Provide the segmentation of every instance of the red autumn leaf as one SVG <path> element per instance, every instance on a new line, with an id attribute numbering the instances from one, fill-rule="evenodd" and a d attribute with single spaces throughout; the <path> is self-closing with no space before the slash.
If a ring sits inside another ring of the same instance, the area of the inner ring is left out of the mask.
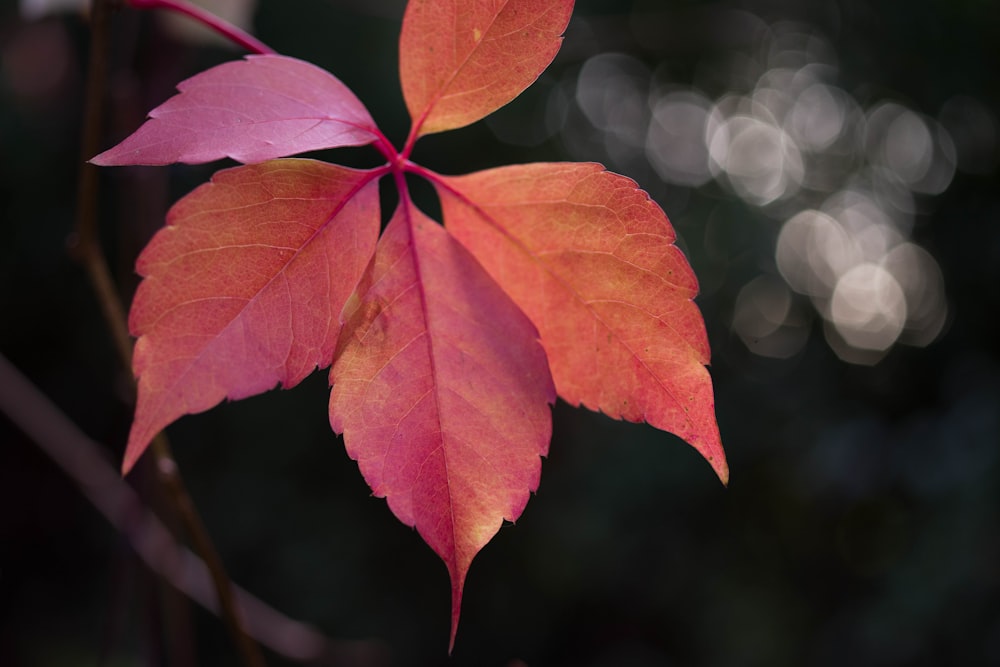
<path id="1" fill-rule="evenodd" d="M 709 362 L 709 347 L 702 317 L 692 299 L 698 291 L 695 275 L 674 242 L 675 234 L 662 210 L 629 179 L 605 171 L 599 164 L 561 164 L 511 166 L 458 177 L 441 178 L 437 185 L 447 228 L 481 263 L 538 327 L 559 395 L 568 402 L 632 421 L 643 421 L 684 438 L 709 461 L 725 484 L 728 472 L 715 419 L 712 383 L 704 365 Z"/>
<path id="2" fill-rule="evenodd" d="M 280 56 L 255 56 L 193 76 L 132 137 L 92 160 L 99 164 L 155 164 L 205 161 L 227 156 L 249 163 L 312 149 L 373 143 L 388 162 L 367 173 L 307 160 L 278 160 L 226 170 L 177 203 L 137 263 L 143 277 L 129 320 L 137 339 L 133 369 L 140 382 L 137 408 L 123 467 L 127 472 L 156 432 L 180 416 L 275 387 L 295 385 L 314 369 L 332 364 L 329 420 L 374 492 L 445 561 L 452 583 L 452 645 L 469 564 L 505 520 L 517 520 L 539 482 L 540 458 L 547 452 L 555 390 L 568 402 L 677 433 L 705 456 L 725 483 L 728 473 L 715 419 L 705 323 L 693 302 L 698 285 L 663 212 L 634 182 L 593 164 L 534 164 L 443 178 L 407 160 L 418 137 L 471 124 L 509 101 L 534 81 L 555 55 L 572 9 L 573 0 L 412 0 L 404 18 L 400 47 L 401 81 L 413 125 L 401 152 L 392 148 L 356 97 L 332 75 L 301 61 Z M 418 212 L 407 195 L 405 172 L 429 178 L 441 197 L 446 229 Z M 376 245 L 380 220 L 377 180 L 388 174 L 400 188 L 401 203 Z"/>
<path id="3" fill-rule="evenodd" d="M 573 8 L 573 0 L 411 0 L 405 13 L 400 40 L 400 74 L 404 97 L 413 123 L 414 137 L 459 128 L 481 119 L 509 102 L 535 81 L 556 55 Z"/>
<path id="4" fill-rule="evenodd" d="M 370 173 L 309 160 L 286 159 L 221 171 L 174 206 L 167 215 L 167 226 L 156 234 L 137 260 L 137 270 L 144 278 L 133 300 L 129 322 L 132 334 L 139 337 L 135 347 L 133 369 L 140 383 L 137 407 L 122 468 L 127 472 L 157 432 L 180 416 L 209 409 L 225 398 L 240 399 L 277 386 L 293 387 L 316 368 L 331 364 L 340 325 L 339 314 L 373 254 L 379 228 L 378 190 Z"/>
<path id="5" fill-rule="evenodd" d="M 148 120 L 122 143 L 92 159 L 93 163 L 104 166 L 125 165 L 162 165 L 178 162 L 198 164 L 228 157 L 244 163 L 254 163 L 313 150 L 370 144 L 381 135 L 365 107 L 349 89 L 333 75 L 310 63 L 280 55 L 252 55 L 243 60 L 221 64 L 178 84 L 179 93 L 150 112 Z"/>
<path id="6" fill-rule="evenodd" d="M 530 491 L 537 490 L 542 455 L 546 454 L 551 433 L 550 404 L 556 399 L 545 357 L 533 325 L 460 244 L 443 228 L 406 202 L 397 211 L 380 240 L 373 263 L 345 311 L 345 324 L 331 378 L 330 418 L 333 429 L 344 435 L 346 446 L 376 496 L 384 496 L 397 518 L 417 531 L 446 564 L 452 581 L 452 644 L 457 626 L 464 580 L 473 557 L 497 532 L 503 519 L 515 521 L 523 511 Z"/>

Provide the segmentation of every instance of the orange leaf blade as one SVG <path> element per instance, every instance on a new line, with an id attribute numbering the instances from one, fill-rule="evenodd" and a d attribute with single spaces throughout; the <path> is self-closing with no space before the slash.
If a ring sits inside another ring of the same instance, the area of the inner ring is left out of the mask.
<path id="1" fill-rule="evenodd" d="M 400 73 L 404 96 L 417 136 L 459 128 L 479 120 L 512 100 L 537 79 L 558 52 L 573 8 L 573 0 L 412 0 L 406 9 L 400 40 Z"/>
<path id="2" fill-rule="evenodd" d="M 130 312 L 130 329 L 137 338 L 133 366 L 139 387 L 137 406 L 122 468 L 127 473 L 158 431 L 182 415 L 209 410 L 224 398 L 237 399 L 260 393 L 277 385 L 294 386 L 316 368 L 331 364 L 340 325 L 340 312 L 372 256 L 379 229 L 378 189 L 370 174 L 309 160 L 287 159 L 224 170 L 178 202 L 167 215 L 167 226 L 156 234 L 139 258 L 136 266 L 143 278 Z"/>
<path id="3" fill-rule="evenodd" d="M 551 433 L 551 405 L 556 396 L 536 329 L 477 263 L 442 227 L 406 204 L 394 215 L 380 240 L 373 263 L 345 310 L 345 325 L 331 376 L 330 420 L 334 430 L 344 435 L 346 447 L 376 496 L 385 497 L 394 514 L 406 525 L 415 526 L 428 545 L 445 561 L 452 583 L 452 645 L 457 627 L 465 575 L 473 558 L 498 530 L 503 519 L 517 520 L 540 479 L 540 456 L 546 454 Z"/>
<path id="4" fill-rule="evenodd" d="M 608 172 L 597 164 L 535 164 L 501 168 L 442 180 L 436 186 L 442 202 L 446 227 L 478 260 L 538 327 L 559 395 L 573 405 L 581 404 L 615 418 L 644 422 L 682 437 L 705 457 L 725 484 L 729 476 L 715 416 L 712 383 L 705 366 L 709 360 L 709 347 L 702 317 L 693 301 L 698 283 L 685 258 L 674 244 L 675 234 L 663 212 L 632 180 Z"/>

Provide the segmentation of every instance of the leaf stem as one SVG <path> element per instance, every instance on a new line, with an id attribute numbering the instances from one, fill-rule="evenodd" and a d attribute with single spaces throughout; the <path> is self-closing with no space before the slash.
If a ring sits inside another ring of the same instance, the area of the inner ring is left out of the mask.
<path id="1" fill-rule="evenodd" d="M 409 162 L 409 157 L 417 140 L 419 137 L 419 128 L 423 121 L 421 118 L 420 121 L 412 124 L 409 134 L 404 144 L 403 150 L 399 154 L 398 159 L 401 164 L 405 163 L 407 166 L 417 166 Z"/>
<path id="2" fill-rule="evenodd" d="M 402 170 L 422 177 L 430 182 L 445 185 L 440 175 L 435 172 L 409 160 L 404 158 Z"/>
<path id="3" fill-rule="evenodd" d="M 131 369 L 132 349 L 124 306 L 116 288 L 98 237 L 98 168 L 86 160 L 99 151 L 106 85 L 108 78 L 108 49 L 110 41 L 110 0 L 95 0 L 92 12 L 92 33 L 87 78 L 87 88 L 81 144 L 81 170 L 79 174 L 76 229 L 70 240 L 70 252 L 83 264 L 99 302 L 103 316 L 111 331 L 118 356 L 126 369 Z M 157 459 L 158 481 L 164 485 L 187 531 L 210 570 L 224 618 L 247 667 L 262 667 L 265 663 L 259 646 L 246 634 L 233 597 L 230 581 L 196 511 L 178 472 L 165 437 L 161 433 L 153 449 Z"/>
<path id="4" fill-rule="evenodd" d="M 137 9 L 163 9 L 176 12 L 189 17 L 221 35 L 227 39 L 253 53 L 262 54 L 276 54 L 276 51 L 242 29 L 202 8 L 183 0 L 126 0 L 127 4 Z"/>
<path id="5" fill-rule="evenodd" d="M 401 156 L 395 156 L 391 167 L 392 173 L 399 197 L 399 201 L 398 205 L 400 210 L 408 209 L 411 200 L 405 176 L 406 170 L 406 165 L 410 163 Z"/>
<path id="6" fill-rule="evenodd" d="M 400 157 L 394 146 L 388 138 L 377 128 L 374 128 L 377 138 L 373 145 L 389 162 L 393 169 L 395 170 L 400 162 Z"/>

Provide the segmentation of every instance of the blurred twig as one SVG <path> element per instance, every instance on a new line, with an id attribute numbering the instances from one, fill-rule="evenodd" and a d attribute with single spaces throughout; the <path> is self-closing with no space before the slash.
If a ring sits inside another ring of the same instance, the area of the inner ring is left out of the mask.
<path id="1" fill-rule="evenodd" d="M 138 9 L 162 9 L 170 11 L 186 16 L 207 27 L 227 39 L 253 53 L 260 54 L 276 54 L 274 50 L 247 32 L 198 6 L 184 0 L 126 0 L 127 4 Z"/>
<path id="2" fill-rule="evenodd" d="M 119 475 L 105 454 L 106 448 L 87 437 L 62 412 L 4 357 L 0 354 L 0 410 L 41 448 L 75 483 L 90 502 L 122 533 L 149 568 L 200 605 L 216 614 L 220 613 L 208 567 L 193 553 L 178 544 L 160 519 L 147 508 L 134 490 Z M 248 634 L 286 659 L 314 664 L 368 666 L 388 664 L 386 649 L 377 643 L 365 641 L 352 642 L 331 640 L 309 625 L 290 619 L 244 590 L 233 585 L 234 597 L 246 615 Z"/>
<path id="3" fill-rule="evenodd" d="M 264 667 L 265 662 L 258 646 L 247 633 L 241 609 L 233 594 L 233 587 L 219 555 L 186 489 L 165 436 L 161 433 L 154 438 L 151 449 L 154 455 L 158 479 L 164 486 L 175 510 L 182 519 L 187 533 L 197 553 L 201 555 L 208 570 L 219 602 L 220 614 L 240 652 L 247 667 Z"/>
<path id="4" fill-rule="evenodd" d="M 95 0 L 91 14 L 92 31 L 81 147 L 81 171 L 79 175 L 76 230 L 70 245 L 71 252 L 84 266 L 112 335 L 119 358 L 126 369 L 131 369 L 131 344 L 124 307 L 114 284 L 98 235 L 98 168 L 86 161 L 99 152 L 104 104 L 104 92 L 107 88 L 111 0 Z M 165 486 L 190 538 L 206 563 L 211 574 L 224 620 L 247 667 L 263 667 L 265 662 L 258 646 L 247 635 L 232 593 L 228 576 L 181 479 L 166 439 L 162 434 L 154 440 L 152 449 L 160 482 Z"/>
<path id="5" fill-rule="evenodd" d="M 69 241 L 70 252 L 84 266 L 114 340 L 116 350 L 125 368 L 131 368 L 131 345 L 125 312 L 100 245 L 98 235 L 98 168 L 86 161 L 99 152 L 106 85 L 108 80 L 108 60 L 111 0 L 94 0 L 91 17 L 91 35 L 81 148 L 81 168 L 78 178 L 76 229 Z"/>

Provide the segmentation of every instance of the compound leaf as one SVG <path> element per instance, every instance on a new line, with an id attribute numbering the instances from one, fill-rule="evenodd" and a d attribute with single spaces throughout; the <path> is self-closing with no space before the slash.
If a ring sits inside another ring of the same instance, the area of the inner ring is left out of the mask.
<path id="1" fill-rule="evenodd" d="M 550 406 L 557 394 L 570 403 L 673 432 L 697 448 L 725 483 L 729 474 L 716 423 L 706 327 L 695 303 L 698 284 L 663 211 L 632 181 L 594 164 L 530 164 L 445 178 L 409 161 L 413 144 L 424 135 L 464 127 L 503 106 L 533 82 L 556 56 L 573 8 L 573 0 L 409 0 L 400 36 L 400 77 L 412 127 L 402 151 L 396 153 L 356 96 L 334 76 L 315 66 L 283 55 L 257 55 L 215 67 L 189 79 L 127 140 L 91 160 L 98 165 L 197 163 L 228 157 L 248 165 L 222 171 L 178 202 L 136 263 L 143 279 L 129 313 L 139 398 L 122 469 L 129 471 L 157 431 L 181 416 L 280 386 L 292 387 L 316 368 L 331 365 L 329 419 L 373 491 L 443 559 L 451 580 L 451 646 L 455 639 L 466 575 L 474 557 L 508 520 L 517 520 L 537 485 L 552 430 Z M 310 160 L 279 158 L 306 151 L 374 143 L 388 162 L 363 172 Z M 429 178 L 440 196 L 444 228 L 414 208 L 406 187 L 406 173 Z M 380 237 L 379 178 L 392 175 L 401 202 Z"/>

